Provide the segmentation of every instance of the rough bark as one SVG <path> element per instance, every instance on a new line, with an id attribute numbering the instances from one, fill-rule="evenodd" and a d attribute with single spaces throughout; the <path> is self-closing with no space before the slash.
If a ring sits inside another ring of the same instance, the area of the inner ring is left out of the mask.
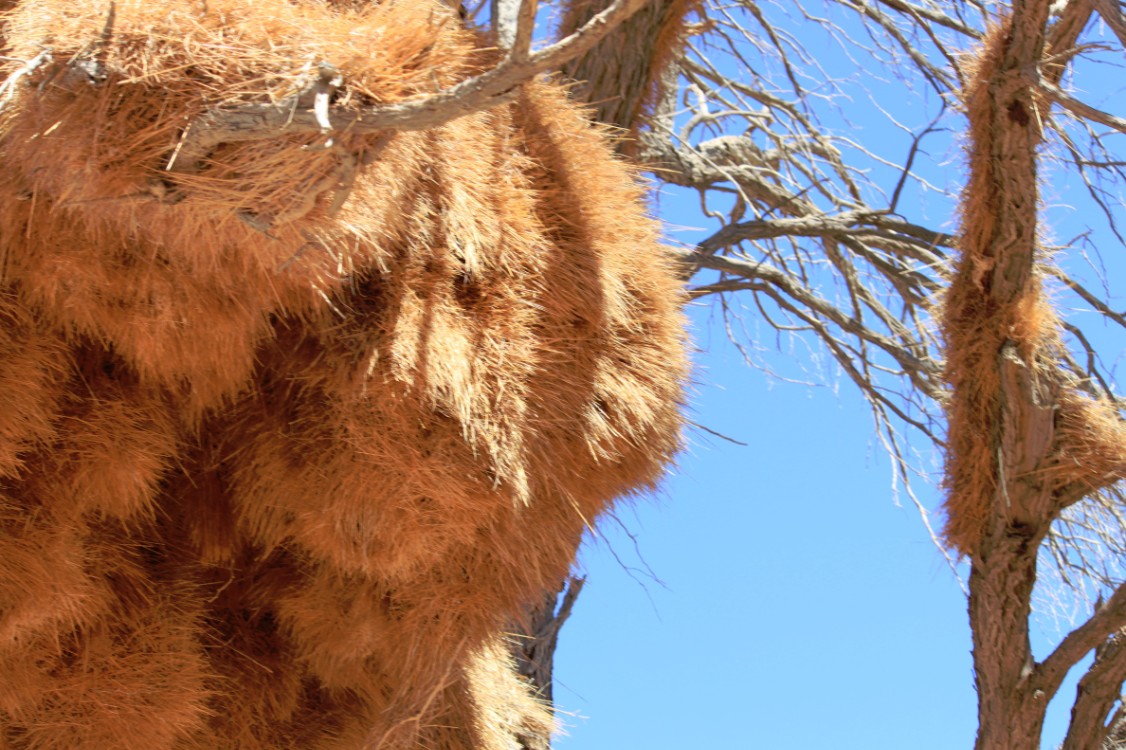
<path id="1" fill-rule="evenodd" d="M 693 0 L 652 0 L 614 32 L 585 54 L 576 58 L 563 67 L 564 74 L 579 83 L 573 91 L 576 97 L 591 104 L 597 121 L 635 134 L 643 116 L 659 95 L 663 70 L 681 50 L 686 29 L 685 20 L 695 7 Z M 610 4 L 606 0 L 575 0 L 568 5 L 560 30 L 560 36 L 569 35 Z M 621 150 L 632 154 L 633 143 L 632 139 L 622 142 Z"/>
<path id="2" fill-rule="evenodd" d="M 1041 362 L 1044 332 L 1028 319 L 1042 303 L 1040 285 L 1036 274 L 1038 186 L 1036 149 L 1043 133 L 1036 104 L 1028 87 L 1020 83 L 1022 69 L 1041 60 L 1048 3 L 1040 1 L 1016 7 L 1009 23 L 987 40 L 979 72 L 979 89 L 971 93 L 968 109 L 974 141 L 967 198 L 978 202 L 976 208 L 967 208 L 964 257 L 970 263 L 959 280 L 974 286 L 981 302 L 961 308 L 961 313 L 984 314 L 994 325 L 968 362 L 951 361 L 963 369 L 953 377 L 957 386 L 972 378 L 978 419 L 955 420 L 951 430 L 970 429 L 987 439 L 986 457 L 995 461 L 988 477 L 964 477 L 960 488 L 965 492 L 979 491 L 981 527 L 973 530 L 969 612 L 973 635 L 975 678 L 979 699 L 977 750 L 1038 749 L 1047 697 L 1028 689 L 1034 668 L 1028 631 L 1038 546 L 1056 512 L 1048 489 L 1038 477 L 1051 456 L 1058 385 Z"/>
<path id="3" fill-rule="evenodd" d="M 544 703 L 550 710 L 554 711 L 553 680 L 554 656 L 562 627 L 568 618 L 585 582 L 582 578 L 572 577 L 562 583 L 559 592 L 545 594 L 539 606 L 534 607 L 528 615 L 528 621 L 518 631 L 512 642 L 512 649 L 516 662 L 517 671 L 530 685 L 536 698 Z M 521 750 L 550 750 L 551 736 L 527 732 L 520 736 Z"/>
<path id="4" fill-rule="evenodd" d="M 1118 741 L 1112 739 L 1111 735 L 1115 730 L 1122 731 L 1117 722 L 1111 721 L 1108 732 L 1107 717 L 1120 697 L 1120 689 L 1126 669 L 1126 644 L 1123 639 L 1123 634 L 1119 632 L 1112 636 L 1095 651 L 1095 662 L 1078 684 L 1076 699 L 1073 705 L 1069 729 L 1061 750 L 1085 750 L 1102 746 L 1119 747 Z"/>
<path id="5" fill-rule="evenodd" d="M 1034 668 L 1028 630 L 1031 596 L 1035 578 L 1036 548 L 1039 540 L 1026 537 L 1015 531 L 1001 539 L 986 552 L 975 558 L 970 577 L 970 617 L 972 629 L 976 687 L 979 696 L 977 750 L 1013 750 L 1038 748 L 1047 698 L 1043 691 L 1032 691 L 1027 688 Z"/>

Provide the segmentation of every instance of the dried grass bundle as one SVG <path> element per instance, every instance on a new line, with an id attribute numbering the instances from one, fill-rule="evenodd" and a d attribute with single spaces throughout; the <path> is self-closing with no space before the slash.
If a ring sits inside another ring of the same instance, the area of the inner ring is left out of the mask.
<path id="1" fill-rule="evenodd" d="M 582 533 L 613 498 L 653 484 L 677 446 L 685 350 L 680 291 L 630 175 L 558 89 L 537 82 L 524 87 L 518 102 L 421 132 L 289 134 L 217 145 L 184 169 L 169 169 L 195 122 L 225 108 L 282 101 L 303 90 L 323 62 L 342 78 L 331 105 L 341 112 L 402 101 L 478 71 L 489 56 L 444 6 L 419 0 L 347 8 L 281 0 L 117 0 L 44 0 L 19 3 L 5 19 L 5 56 L 29 61 L 50 47 L 51 61 L 8 69 L 12 83 L 0 98 L 0 383 L 0 477 L 7 477 L 0 514 L 0 746 L 41 750 L 121 748 L 500 748 L 547 720 L 512 670 L 499 640 L 508 622 L 566 575 Z"/>

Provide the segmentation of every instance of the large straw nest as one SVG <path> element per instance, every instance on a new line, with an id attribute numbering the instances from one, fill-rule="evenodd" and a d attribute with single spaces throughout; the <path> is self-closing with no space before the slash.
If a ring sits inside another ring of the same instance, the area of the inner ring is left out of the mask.
<path id="1" fill-rule="evenodd" d="M 508 624 L 566 575 L 583 531 L 615 497 L 653 485 L 677 446 L 685 352 L 680 292 L 631 176 L 558 89 L 528 84 L 516 104 L 464 117 L 432 131 L 325 137 L 291 135 L 217 147 L 194 171 L 165 171 L 189 123 L 209 109 L 283 99 L 301 88 L 312 63 L 328 60 L 345 78 L 334 105 L 344 110 L 397 103 L 478 71 L 488 57 L 445 7 L 422 0 L 380 3 L 355 10 L 284 0 L 119 0 L 114 6 L 90 0 L 20 2 L 5 20 L 5 57 L 28 61 L 49 45 L 54 61 L 18 81 L 0 114 L 0 459 L 0 644 L 0 745 L 15 749 L 210 748 L 509 747 L 519 733 L 541 731 L 546 719 L 515 675 L 499 640 Z M 366 161 L 342 206 L 342 174 Z M 94 59 L 99 79 L 74 75 Z"/>

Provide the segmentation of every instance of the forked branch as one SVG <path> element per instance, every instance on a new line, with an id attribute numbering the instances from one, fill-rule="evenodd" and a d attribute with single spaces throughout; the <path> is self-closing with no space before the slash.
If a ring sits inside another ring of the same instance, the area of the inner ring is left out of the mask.
<path id="1" fill-rule="evenodd" d="M 1122 584 L 1114 593 L 1084 624 L 1072 631 L 1036 669 L 1035 688 L 1049 695 L 1053 695 L 1067 675 L 1068 671 L 1086 655 L 1105 641 L 1108 635 L 1126 625 L 1126 584 Z"/>
<path id="2" fill-rule="evenodd" d="M 1044 80 L 1034 81 L 1038 89 L 1052 101 L 1078 117 L 1092 121 L 1126 134 L 1126 120 L 1091 106 L 1077 99 L 1056 86 Z"/>
<path id="3" fill-rule="evenodd" d="M 645 5 L 648 0 L 617 0 L 571 35 L 535 52 L 531 50 L 531 32 L 536 4 L 536 0 L 523 0 L 520 7 L 515 43 L 498 65 L 487 71 L 439 92 L 392 105 L 329 112 L 323 119 L 314 111 L 297 106 L 301 93 L 275 103 L 254 104 L 212 110 L 199 117 L 188 129 L 168 169 L 174 172 L 191 172 L 198 169 L 199 162 L 219 144 L 276 138 L 280 134 L 326 132 L 326 125 L 331 132 L 373 133 L 388 130 L 422 130 L 437 127 L 469 113 L 488 109 L 512 100 L 518 93 L 520 86 L 540 74 L 556 69 L 594 46 L 611 31 Z"/>

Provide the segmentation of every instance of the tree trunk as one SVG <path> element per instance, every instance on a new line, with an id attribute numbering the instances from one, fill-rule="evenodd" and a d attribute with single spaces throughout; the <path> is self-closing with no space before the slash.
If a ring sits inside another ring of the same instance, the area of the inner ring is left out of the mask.
<path id="1" fill-rule="evenodd" d="M 564 74 L 578 82 L 573 95 L 593 106 L 595 120 L 634 134 L 660 93 L 664 69 L 682 52 L 686 30 L 686 17 L 696 6 L 695 0 L 651 0 L 645 6 L 586 54 L 575 59 L 563 68 Z M 567 6 L 559 32 L 561 37 L 572 33 L 611 4 L 609 0 L 572 0 Z M 629 155 L 634 153 L 633 139 L 622 142 L 618 149 Z"/>
<path id="2" fill-rule="evenodd" d="M 1029 681 L 1035 670 L 1028 633 L 1028 621 L 1032 591 L 1036 575 L 1036 551 L 1039 540 L 1013 532 L 1005 535 L 988 551 L 984 550 L 974 559 L 970 577 L 969 613 L 972 631 L 976 689 L 979 696 L 977 750 L 1035 750 L 1039 749 L 1046 697 L 1028 689 Z"/>
<path id="3" fill-rule="evenodd" d="M 1028 631 L 1038 548 L 1060 508 L 1042 472 L 1052 459 L 1059 388 L 1055 351 L 1055 321 L 1044 300 L 1036 267 L 1038 219 L 1037 149 L 1042 139 L 1041 113 L 1023 71 L 1039 64 L 1043 53 L 1048 0 L 1017 1 L 1011 16 L 987 34 L 977 55 L 969 64 L 964 100 L 969 121 L 969 174 L 963 197 L 960 255 L 944 311 L 948 380 L 952 386 L 947 471 L 947 539 L 971 557 L 969 616 L 972 630 L 975 679 L 979 701 L 977 750 L 1037 750 L 1048 698 L 1034 683 L 1037 666 L 1032 657 Z"/>
<path id="4" fill-rule="evenodd" d="M 583 587 L 586 579 L 573 577 L 561 583 L 559 592 L 547 593 L 539 606 L 532 607 L 527 623 L 515 630 L 516 636 L 512 641 L 512 650 L 516 663 L 518 673 L 527 680 L 537 698 L 553 710 L 553 661 L 561 628 L 570 615 L 575 602 Z M 525 733 L 518 737 L 521 750 L 550 750 L 551 737 L 538 734 Z"/>

